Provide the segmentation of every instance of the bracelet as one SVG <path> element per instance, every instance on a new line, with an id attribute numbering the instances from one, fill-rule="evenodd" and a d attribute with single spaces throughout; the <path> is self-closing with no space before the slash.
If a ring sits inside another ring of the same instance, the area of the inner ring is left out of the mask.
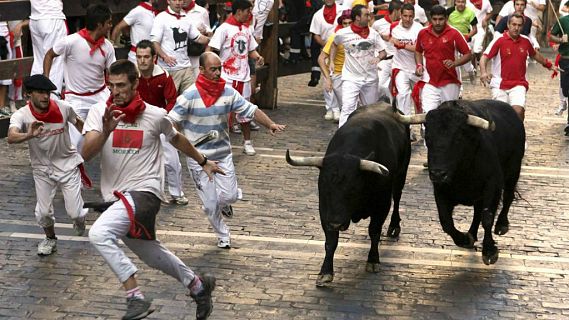
<path id="1" fill-rule="evenodd" d="M 199 165 L 203 167 L 205 164 L 206 166 L 206 164 L 208 160 L 207 155 L 206 157 L 203 153 L 202 156 L 204 159 L 202 162 L 198 163 Z"/>

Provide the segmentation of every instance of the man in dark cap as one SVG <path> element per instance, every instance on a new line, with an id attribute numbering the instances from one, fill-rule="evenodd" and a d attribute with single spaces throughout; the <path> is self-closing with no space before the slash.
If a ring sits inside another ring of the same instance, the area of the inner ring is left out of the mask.
<path id="1" fill-rule="evenodd" d="M 70 141 L 69 132 L 69 123 L 73 124 L 80 132 L 83 127 L 83 120 L 74 111 L 70 104 L 60 100 L 56 101 L 51 99 L 49 94 L 57 88 L 47 77 L 39 74 L 24 79 L 24 87 L 29 98 L 28 104 L 14 113 L 11 117 L 7 140 L 9 144 L 28 142 L 31 162 L 37 197 L 35 212 L 37 222 L 44 230 L 46 237 L 38 246 L 38 255 L 49 255 L 56 251 L 56 239 L 54 225 L 55 221 L 54 216 L 53 201 L 58 185 L 61 190 L 64 198 L 66 211 L 73 220 L 74 231 L 79 236 L 83 235 L 85 230 L 85 216 L 88 211 L 83 209 L 83 200 L 81 194 L 82 178 L 87 186 L 90 182 L 83 174 L 83 159 Z"/>

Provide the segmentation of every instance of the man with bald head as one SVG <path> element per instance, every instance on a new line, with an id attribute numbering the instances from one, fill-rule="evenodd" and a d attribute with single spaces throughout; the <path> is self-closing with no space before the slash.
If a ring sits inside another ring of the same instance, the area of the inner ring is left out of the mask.
<path id="1" fill-rule="evenodd" d="M 187 158 L 188 167 L 195 184 L 199 196 L 203 204 L 203 208 L 218 238 L 218 248 L 231 248 L 229 229 L 223 220 L 223 216 L 231 218 L 233 214 L 232 204 L 237 200 L 238 194 L 237 181 L 232 156 L 227 123 L 228 115 L 233 112 L 240 116 L 249 120 L 254 120 L 269 129 L 271 134 L 283 131 L 286 126 L 274 123 L 268 116 L 255 105 L 244 99 L 232 86 L 227 86 L 221 76 L 222 63 L 218 55 L 212 52 L 205 52 L 199 58 L 199 74 L 195 83 L 179 96 L 174 107 L 169 114 L 170 119 L 184 129 L 184 134 L 191 142 L 213 130 L 220 132 L 217 138 L 196 147 L 204 156 L 217 162 L 218 166 L 224 171 L 226 175 L 216 175 L 211 180 L 201 166 L 193 159 Z"/>

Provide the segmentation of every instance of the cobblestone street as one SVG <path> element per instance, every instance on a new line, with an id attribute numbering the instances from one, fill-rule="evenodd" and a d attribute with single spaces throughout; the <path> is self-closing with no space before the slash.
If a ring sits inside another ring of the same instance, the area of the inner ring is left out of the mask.
<path id="1" fill-rule="evenodd" d="M 383 236 L 380 245 L 381 270 L 376 275 L 364 271 L 370 242 L 367 233 L 368 220 L 353 225 L 340 235 L 340 246 L 335 254 L 335 281 L 325 289 L 314 285 L 324 256 L 324 238 L 318 214 L 318 169 L 290 167 L 284 159 L 286 149 L 297 155 L 322 155 L 337 125 L 323 120 L 322 83 L 316 88 L 306 87 L 310 74 L 279 78 L 279 109 L 266 111 L 275 122 L 288 124 L 287 131 L 273 138 L 264 130 L 252 134 L 258 155 L 252 157 L 242 154 L 242 137 L 232 134 L 234 161 L 244 199 L 234 205 L 234 218 L 229 220 L 234 248 L 226 250 L 216 248 L 216 238 L 200 206 L 186 169 L 184 178 L 185 192 L 191 202 L 186 206 L 163 206 L 158 217 L 158 234 L 161 241 L 197 272 L 210 271 L 219 278 L 215 292 L 213 319 L 569 319 L 569 173 L 569 139 L 562 134 L 567 118 L 553 115 L 559 103 L 558 90 L 560 81 L 539 65 L 530 64 L 528 98 L 525 121 L 528 144 L 518 187 L 522 199 L 515 201 L 510 211 L 510 230 L 505 236 L 495 236 L 501 255 L 495 265 L 487 266 L 482 263 L 480 240 L 474 250 L 461 249 L 443 232 L 439 222 L 430 180 L 422 164 L 427 158 L 422 140 L 413 143 L 411 163 L 401 202 L 401 236 L 395 241 Z M 4 138 L 0 142 L 0 208 L 0 319 L 119 319 L 126 309 L 124 293 L 118 280 L 86 238 L 73 236 L 72 222 L 65 213 L 60 192 L 56 197 L 58 252 L 48 257 L 36 256 L 37 244 L 44 236 L 34 217 L 35 194 L 26 144 L 9 146 Z M 195 305 L 182 286 L 173 279 L 146 266 L 127 249 L 129 255 L 140 269 L 138 277 L 141 288 L 157 309 L 148 319 L 195 319 Z M 100 198 L 98 159 L 87 165 L 97 187 L 84 193 L 85 201 L 94 201 Z M 458 207 L 455 211 L 455 222 L 460 230 L 467 231 L 472 218 L 472 207 Z M 465 82 L 464 99 L 489 98 L 491 90 Z M 89 213 L 88 226 L 96 220 L 97 213 Z"/>

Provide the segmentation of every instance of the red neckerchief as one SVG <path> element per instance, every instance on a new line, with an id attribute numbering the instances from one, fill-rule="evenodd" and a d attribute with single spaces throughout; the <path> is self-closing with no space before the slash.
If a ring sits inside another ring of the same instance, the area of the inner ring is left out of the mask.
<path id="1" fill-rule="evenodd" d="M 47 112 L 43 113 L 36 112 L 30 100 L 28 103 L 28 106 L 33 116 L 39 121 L 47 123 L 63 123 L 63 117 L 61 112 L 54 100 L 50 99 Z"/>
<path id="2" fill-rule="evenodd" d="M 196 1 L 192 1 L 185 7 L 183 7 L 183 10 L 187 12 L 188 12 L 194 8 L 196 3 L 194 2 Z"/>
<path id="3" fill-rule="evenodd" d="M 244 24 L 247 28 L 248 27 L 252 24 L 253 20 L 253 15 L 251 14 L 249 14 L 249 16 L 247 20 Z"/>
<path id="4" fill-rule="evenodd" d="M 368 26 L 362 27 L 358 26 L 354 23 L 353 22 L 350 26 L 352 31 L 357 34 L 361 37 L 365 39 L 369 36 L 370 31 Z"/>
<path id="5" fill-rule="evenodd" d="M 481 10 L 483 2 L 483 0 L 471 0 L 470 2 L 479 10 Z"/>
<path id="6" fill-rule="evenodd" d="M 210 107 L 216 102 L 223 92 L 226 82 L 221 78 L 217 81 L 207 79 L 207 78 L 200 73 L 197 78 L 195 84 L 199 94 L 203 101 L 206 108 Z"/>
<path id="7" fill-rule="evenodd" d="M 389 24 L 392 24 L 393 22 L 390 16 L 389 15 L 385 15 L 384 18 Z"/>
<path id="8" fill-rule="evenodd" d="M 237 26 L 239 29 L 241 31 L 243 26 L 247 27 L 245 23 L 241 23 L 237 21 L 233 15 L 230 15 L 225 21 L 225 23 L 227 23 L 231 25 Z"/>
<path id="9" fill-rule="evenodd" d="M 139 5 L 140 6 L 143 8 L 148 10 L 152 12 L 155 16 L 157 15 L 159 11 L 157 10 L 151 5 L 145 2 L 140 2 Z"/>
<path id="10" fill-rule="evenodd" d="M 89 54 L 92 56 L 98 48 L 100 51 L 104 58 L 106 55 L 105 51 L 102 48 L 102 46 L 105 42 L 105 37 L 103 36 L 96 40 L 94 40 L 88 32 L 86 28 L 84 28 L 77 32 L 77 33 L 89 43 L 91 47 Z"/>
<path id="11" fill-rule="evenodd" d="M 323 13 L 325 21 L 329 24 L 333 24 L 336 17 L 336 4 L 334 1 L 334 3 L 331 7 L 325 6 L 324 5 Z"/>
<path id="12" fill-rule="evenodd" d="M 185 16 L 185 15 L 180 14 L 176 13 L 168 6 L 166 10 L 167 13 L 177 18 L 178 20 Z"/>
<path id="13" fill-rule="evenodd" d="M 342 24 L 338 24 L 335 29 L 334 32 L 335 33 L 339 30 L 343 28 L 343 25 Z"/>
<path id="14" fill-rule="evenodd" d="M 109 107 L 111 111 L 118 110 L 125 114 L 125 117 L 123 118 L 123 122 L 130 123 L 135 123 L 137 117 L 145 110 L 146 106 L 144 102 L 140 96 L 138 92 L 136 95 L 127 106 L 123 107 L 118 106 L 113 103 L 113 95 L 110 96 L 106 103 L 108 108 Z"/>

